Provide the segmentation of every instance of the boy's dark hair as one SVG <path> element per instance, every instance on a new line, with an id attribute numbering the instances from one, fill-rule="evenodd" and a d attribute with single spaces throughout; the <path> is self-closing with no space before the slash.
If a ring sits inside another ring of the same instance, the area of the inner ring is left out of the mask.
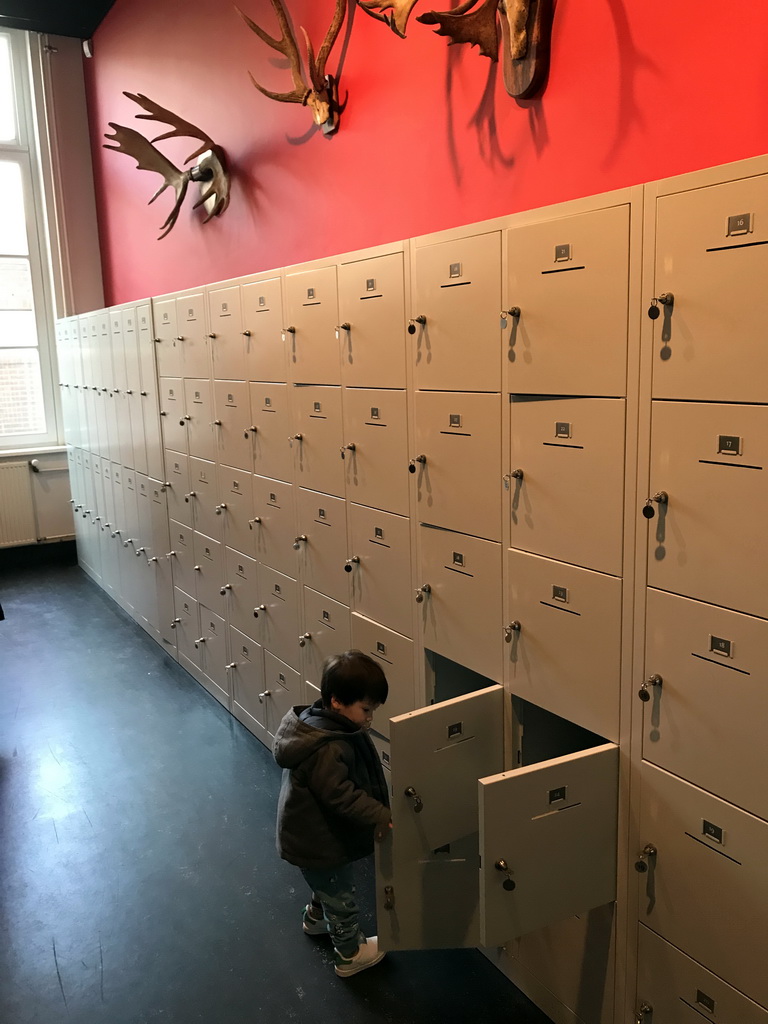
<path id="1" fill-rule="evenodd" d="M 320 687 L 323 707 L 330 708 L 332 696 L 346 707 L 358 701 L 369 701 L 375 704 L 382 704 L 386 701 L 388 693 L 388 685 L 384 672 L 379 664 L 371 657 L 358 650 L 350 650 L 330 657 L 324 662 Z"/>

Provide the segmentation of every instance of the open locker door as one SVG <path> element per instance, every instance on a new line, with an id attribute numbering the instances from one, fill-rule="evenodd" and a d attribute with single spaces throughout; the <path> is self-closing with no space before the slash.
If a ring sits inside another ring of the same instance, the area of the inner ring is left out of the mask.
<path id="1" fill-rule="evenodd" d="M 504 714 L 508 703 L 503 687 L 495 686 L 390 719 L 390 754 L 393 830 L 377 851 L 377 910 L 379 947 L 385 950 L 472 947 L 479 944 L 478 841 L 478 779 L 504 769 Z"/>
<path id="2" fill-rule="evenodd" d="M 480 946 L 501 946 L 512 939 L 614 900 L 616 891 L 618 772 L 618 746 L 606 744 L 479 780 L 480 846 Z"/>

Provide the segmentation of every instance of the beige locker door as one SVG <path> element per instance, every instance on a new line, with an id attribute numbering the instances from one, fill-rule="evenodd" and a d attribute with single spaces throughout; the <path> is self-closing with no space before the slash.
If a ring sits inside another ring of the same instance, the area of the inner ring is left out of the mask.
<path id="1" fill-rule="evenodd" d="M 256 604 L 262 629 L 259 638 L 265 649 L 287 664 L 298 666 L 300 661 L 300 649 L 298 643 L 300 619 L 299 614 L 299 585 L 295 580 L 262 564 L 259 569 L 260 591 Z"/>
<path id="2" fill-rule="evenodd" d="M 625 402 L 621 399 L 513 398 L 511 410 L 511 465 L 509 481 L 511 508 L 511 542 L 514 547 L 615 575 L 622 575 L 625 421 Z"/>
<path id="3" fill-rule="evenodd" d="M 644 762 L 640 843 L 653 845 L 658 853 L 647 858 L 648 871 L 638 875 L 638 919 L 706 968 L 765 1007 L 768 1003 L 768 977 L 765 971 L 765 934 L 768 917 L 768 823 L 755 817 L 654 766 Z"/>
<path id="4" fill-rule="evenodd" d="M 102 389 L 101 398 L 105 412 L 107 434 L 106 455 L 112 462 L 120 462 L 120 447 L 118 417 L 118 407 L 112 385 L 110 380 L 110 385 L 106 390 Z M 82 424 L 79 419 L 80 427 L 80 432 L 82 435 Z M 78 417 L 80 417 L 79 408 L 76 403 Z"/>
<path id="5" fill-rule="evenodd" d="M 176 639 L 175 631 L 171 629 L 171 623 L 174 617 L 174 604 L 171 560 L 166 557 L 170 547 L 170 537 L 167 498 L 167 491 L 156 481 L 151 481 L 152 549 L 147 560 L 153 577 L 158 611 L 157 625 L 160 643 L 175 656 Z"/>
<path id="6" fill-rule="evenodd" d="M 768 819 L 768 800 L 763 783 L 768 773 L 768 753 L 764 739 L 764 724 L 768 719 L 768 694 L 764 683 L 768 676 L 768 621 L 652 589 L 648 590 L 645 678 L 661 676 L 661 685 L 646 687 L 651 699 L 643 705 L 644 736 L 643 753 L 644 758 L 761 817 Z M 723 756 L 712 757 L 716 750 Z"/>
<path id="7" fill-rule="evenodd" d="M 136 486 L 138 529 L 138 539 L 135 548 L 137 556 L 144 556 L 146 562 L 147 553 L 152 547 L 152 526 L 151 491 L 148 478 L 143 474 L 135 474 Z M 139 558 L 139 565 L 143 560 Z"/>
<path id="8" fill-rule="evenodd" d="M 340 368 L 340 342 L 337 330 L 339 324 L 336 273 L 335 266 L 287 274 L 285 278 L 286 320 L 284 335 L 287 345 L 293 380 L 298 383 L 339 385 L 341 381 Z"/>
<path id="9" fill-rule="evenodd" d="M 391 719 L 390 730 L 393 829 L 388 839 L 377 847 L 377 923 L 380 948 L 390 949 L 445 948 L 478 945 L 478 779 L 504 769 L 504 688 L 493 687 Z"/>
<path id="10" fill-rule="evenodd" d="M 217 513 L 220 503 L 216 463 L 196 458 L 190 457 L 189 461 L 190 481 L 191 488 L 190 493 L 191 503 L 194 507 L 194 515 L 195 529 L 219 542 L 223 540 L 224 517 Z"/>
<path id="11" fill-rule="evenodd" d="M 762 175 L 657 198 L 654 297 L 670 292 L 674 298 L 673 306 L 658 306 L 663 315 L 654 322 L 654 354 L 653 393 L 655 397 L 710 401 L 765 402 L 765 325 L 768 302 L 763 284 L 768 270 L 768 214 L 767 177 Z"/>
<path id="12" fill-rule="evenodd" d="M 196 668 L 200 668 L 201 662 L 201 652 L 196 643 L 200 637 L 200 623 L 198 603 L 193 597 L 176 587 L 174 591 L 175 601 L 175 613 L 174 620 L 178 651 L 180 659 L 185 658 Z"/>
<path id="13" fill-rule="evenodd" d="M 294 458 L 295 480 L 303 486 L 344 497 L 344 463 L 341 457 L 344 440 L 341 387 L 294 386 L 292 398 L 294 438 L 291 445 Z"/>
<path id="14" fill-rule="evenodd" d="M 292 706 L 300 702 L 301 682 L 299 672 L 273 655 L 269 651 L 264 650 L 264 669 L 265 685 L 264 700 L 266 712 L 266 723 L 268 735 L 273 738 L 282 719 Z"/>
<path id="15" fill-rule="evenodd" d="M 503 677 L 502 602 L 502 557 L 500 544 L 422 525 L 419 532 L 417 618 L 420 624 L 424 646 L 496 682 L 501 682 Z"/>
<path id="16" fill-rule="evenodd" d="M 188 450 L 190 455 L 213 462 L 217 457 L 217 438 L 213 421 L 215 419 L 211 381 L 207 379 L 184 379 L 185 403 L 185 418 L 187 422 L 188 442 Z"/>
<path id="17" fill-rule="evenodd" d="M 175 520 L 191 529 L 195 527 L 194 516 L 195 502 L 190 493 L 192 489 L 190 480 L 188 456 L 168 449 L 165 453 L 165 463 L 167 477 L 165 481 L 169 518 Z"/>
<path id="18" fill-rule="evenodd" d="M 223 465 L 249 472 L 253 470 L 253 448 L 250 413 L 250 402 L 247 382 L 230 380 L 213 380 L 215 417 L 214 421 L 218 452 L 218 461 Z"/>
<path id="19" fill-rule="evenodd" d="M 123 476 L 123 500 L 125 531 L 122 536 L 123 544 L 132 548 L 131 554 L 141 544 L 140 538 L 141 532 L 139 521 L 138 500 L 137 488 L 138 488 L 137 476 L 132 470 L 124 469 Z"/>
<path id="20" fill-rule="evenodd" d="M 480 888 L 481 943 L 488 947 L 501 945 L 511 939 L 613 901 L 616 897 L 617 820 L 618 810 L 618 746 L 607 744 L 479 780 L 481 873 Z"/>
<path id="21" fill-rule="evenodd" d="M 174 587 L 180 589 L 190 596 L 196 596 L 196 580 L 197 574 L 194 570 L 195 561 L 194 550 L 194 531 L 178 522 L 169 521 L 169 534 L 170 546 L 167 553 L 168 560 L 171 567 Z"/>
<path id="22" fill-rule="evenodd" d="M 251 282 L 242 285 L 243 326 L 246 344 L 246 379 L 262 381 L 285 382 L 288 378 L 287 344 L 282 331 L 286 325 L 282 309 L 281 278 L 275 277 L 263 281 Z"/>
<path id="23" fill-rule="evenodd" d="M 187 420 L 185 415 L 184 394 L 184 381 L 180 378 L 170 378 L 162 377 L 160 381 L 160 412 L 163 443 L 165 448 L 184 453 L 188 453 L 188 439 Z"/>
<path id="24" fill-rule="evenodd" d="M 254 518 L 252 484 L 251 474 L 219 466 L 219 492 L 222 500 L 219 504 L 224 526 L 224 539 L 227 545 L 250 556 L 255 554 Z"/>
<path id="25" fill-rule="evenodd" d="M 254 473 L 288 481 L 293 480 L 293 455 L 291 445 L 297 442 L 290 437 L 294 433 L 289 408 L 289 393 L 287 384 L 261 382 L 250 382 L 249 387 L 253 441 Z"/>
<path id="26" fill-rule="evenodd" d="M 253 544 L 256 557 L 278 571 L 294 578 L 298 576 L 298 562 L 297 533 L 296 492 L 293 485 L 282 481 L 254 475 L 253 480 L 253 504 L 254 512 L 252 526 Z"/>
<path id="27" fill-rule="evenodd" d="M 211 375 L 209 341 L 207 334 L 204 293 L 202 292 L 177 297 L 176 302 L 177 322 L 179 333 L 182 338 L 183 376 L 189 378 L 209 378 Z"/>
<path id="28" fill-rule="evenodd" d="M 240 286 L 236 284 L 223 287 L 206 287 L 209 319 L 212 363 L 212 374 L 214 378 L 244 381 L 246 377 L 245 337 L 243 333 Z"/>
<path id="29" fill-rule="evenodd" d="M 649 1024 L 701 1024 L 702 1018 L 717 1024 L 768 1024 L 768 1011 L 755 1003 L 665 941 L 648 928 L 641 926 L 639 930 L 638 974 L 636 1007 L 645 1006 L 642 1019 Z"/>
<path id="30" fill-rule="evenodd" d="M 520 310 L 519 316 L 506 315 L 503 346 L 508 391 L 520 393 L 619 396 L 626 394 L 629 258 L 629 205 L 624 205 L 510 229 L 507 238 L 509 265 L 509 305 Z"/>
<path id="31" fill-rule="evenodd" d="M 508 688 L 517 695 L 612 741 L 618 741 L 620 696 L 622 584 L 620 579 L 511 549 L 507 551 L 509 618 L 505 623 L 505 654 Z"/>
<path id="32" fill-rule="evenodd" d="M 386 675 L 389 688 L 387 702 L 376 713 L 373 725 L 375 731 L 388 739 L 390 735 L 390 719 L 414 710 L 417 705 L 415 694 L 414 645 L 412 640 L 354 612 L 351 617 L 352 627 L 352 646 L 362 651 L 380 663 Z"/>
<path id="33" fill-rule="evenodd" d="M 299 644 L 302 649 L 304 678 L 319 687 L 324 662 L 328 657 L 352 649 L 350 614 L 349 608 L 310 588 L 304 587 L 304 609 L 303 626 L 299 639 Z"/>
<path id="34" fill-rule="evenodd" d="M 648 585 L 768 618 L 768 598 L 761 574 L 754 567 L 768 565 L 768 537 L 760 511 L 768 506 L 768 408 L 755 406 L 662 402 L 653 402 L 650 494 L 667 491 L 668 503 L 657 507 L 657 515 L 649 521 Z"/>
<path id="35" fill-rule="evenodd" d="M 406 319 L 403 253 L 398 252 L 369 259 L 341 264 L 338 269 L 339 306 L 342 380 L 349 387 L 406 388 Z"/>
<path id="36" fill-rule="evenodd" d="M 476 394 L 420 391 L 415 394 L 415 422 L 414 461 L 410 468 L 415 472 L 417 488 L 417 514 L 423 522 L 493 540 L 501 539 L 502 472 L 501 465 L 501 396 Z"/>
<path id="37" fill-rule="evenodd" d="M 351 503 L 348 508 L 350 526 L 351 554 L 347 564 L 352 588 L 352 606 L 356 612 L 383 624 L 408 637 L 413 637 L 413 618 L 410 519 Z"/>
<path id="38" fill-rule="evenodd" d="M 406 471 L 409 460 L 407 417 L 407 397 L 405 391 L 390 391 L 355 388 L 344 388 L 343 395 L 344 438 L 344 467 L 347 500 L 407 516 L 409 509 L 409 475 Z"/>
<path id="39" fill-rule="evenodd" d="M 196 595 L 199 602 L 218 614 L 223 615 L 226 608 L 225 594 L 221 592 L 224 587 L 226 572 L 224 561 L 224 550 L 222 544 L 194 530 L 193 542 L 194 556 L 194 570 L 196 581 Z"/>
<path id="40" fill-rule="evenodd" d="M 199 607 L 201 634 L 197 641 L 198 647 L 202 649 L 201 666 L 203 673 L 202 684 L 226 707 L 230 707 L 231 695 L 229 691 L 230 677 L 227 667 L 226 646 L 226 621 L 201 601 Z"/>
<path id="41" fill-rule="evenodd" d="M 414 291 L 416 308 L 409 313 L 415 363 L 415 386 L 420 389 L 480 391 L 497 392 L 501 390 L 501 240 L 499 231 L 432 244 L 417 244 L 414 263 Z"/>
<path id="42" fill-rule="evenodd" d="M 259 737 L 266 728 L 264 697 L 264 670 L 263 651 L 260 645 L 230 625 L 229 630 L 231 659 L 230 670 L 233 714 Z"/>
<path id="43" fill-rule="evenodd" d="M 155 344 L 153 339 L 151 305 L 145 302 L 137 307 L 138 340 L 141 388 L 140 392 L 147 459 L 147 471 L 149 476 L 155 479 L 163 479 L 162 442 L 158 412 L 159 406 L 159 399 L 155 363 Z"/>
<path id="44" fill-rule="evenodd" d="M 160 377 L 183 377 L 182 339 L 179 334 L 176 312 L 176 301 L 174 297 L 160 299 L 153 299 L 152 303 L 157 366 L 157 372 Z"/>
<path id="45" fill-rule="evenodd" d="M 112 531 L 117 527 L 115 503 L 112 479 L 112 465 L 108 459 L 102 459 L 102 481 L 104 490 L 105 508 L 105 520 L 103 524 L 105 529 Z M 68 462 L 70 477 L 70 482 L 73 498 L 77 497 L 78 486 L 74 477 L 74 454 L 71 448 L 68 452 Z"/>
<path id="46" fill-rule="evenodd" d="M 347 563 L 347 527 L 346 504 L 342 498 L 299 488 L 297 492 L 298 530 L 297 539 L 299 564 L 303 572 L 304 583 L 346 605 L 350 604 L 351 583 L 350 574 L 345 571 Z"/>
<path id="47" fill-rule="evenodd" d="M 253 639 L 260 640 L 262 635 L 260 629 L 264 618 L 257 615 L 257 606 L 260 602 L 258 576 L 258 564 L 256 560 L 228 547 L 225 550 L 225 569 L 224 574 L 226 595 L 227 617 L 229 624 Z"/>
<path id="48" fill-rule="evenodd" d="M 122 310 L 122 334 L 126 365 L 126 392 L 131 428 L 133 462 L 129 463 L 134 467 L 137 473 L 147 474 L 146 440 L 144 431 L 142 389 L 139 349 L 139 334 L 136 308 L 132 306 Z"/>

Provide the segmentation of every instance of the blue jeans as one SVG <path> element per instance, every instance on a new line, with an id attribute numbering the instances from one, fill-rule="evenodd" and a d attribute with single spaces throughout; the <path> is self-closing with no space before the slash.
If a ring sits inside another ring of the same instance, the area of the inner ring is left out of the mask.
<path id="1" fill-rule="evenodd" d="M 327 868 L 301 868 L 302 874 L 312 890 L 312 902 L 321 906 L 334 947 L 344 958 L 349 958 L 357 952 L 362 937 L 359 927 L 359 910 L 356 898 L 356 888 L 354 882 L 353 866 L 351 863 Z"/>

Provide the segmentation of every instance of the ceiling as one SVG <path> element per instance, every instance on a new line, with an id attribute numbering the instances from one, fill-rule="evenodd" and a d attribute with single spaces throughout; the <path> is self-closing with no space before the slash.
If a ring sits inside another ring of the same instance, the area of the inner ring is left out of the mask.
<path id="1" fill-rule="evenodd" d="M 115 0 L 32 0 L 0 0 L 0 27 L 22 29 L 35 32 L 77 37 L 84 39 L 90 38 L 99 24 L 111 7 Z"/>

